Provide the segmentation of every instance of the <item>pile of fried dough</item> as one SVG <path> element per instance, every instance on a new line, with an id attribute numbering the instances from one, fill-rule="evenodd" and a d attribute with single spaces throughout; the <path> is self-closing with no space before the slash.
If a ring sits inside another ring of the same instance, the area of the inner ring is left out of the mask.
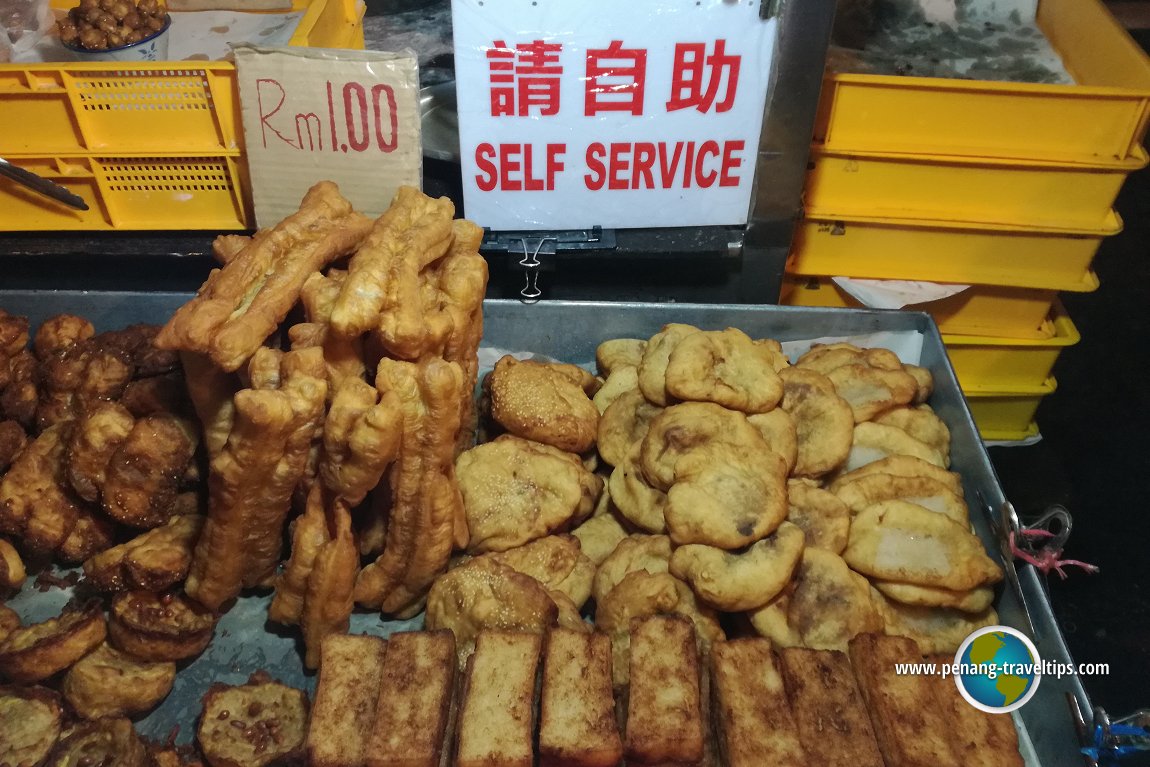
<path id="1" fill-rule="evenodd" d="M 614 638 L 616 683 L 624 684 L 630 621 L 644 615 L 677 613 L 691 618 L 702 648 L 725 636 L 721 614 L 734 614 L 779 646 L 842 650 L 860 632 L 883 632 L 917 639 L 925 652 L 953 652 L 972 629 L 995 623 L 993 586 L 1003 574 L 971 529 L 958 475 L 948 471 L 950 431 L 927 404 L 933 382 L 927 369 L 902 364 L 893 352 L 841 343 L 816 345 L 791 364 L 777 341 L 751 338 L 736 328 L 714 331 L 673 323 L 649 339 L 615 339 L 598 346 L 598 377 L 572 365 L 503 357 L 484 381 L 481 420 L 485 441 L 460 455 L 456 465 L 470 537 L 468 552 L 430 591 L 427 627 L 453 629 L 464 648 L 481 628 L 540 630 L 551 625 L 579 628 L 583 605 L 594 598 L 594 625 Z"/>

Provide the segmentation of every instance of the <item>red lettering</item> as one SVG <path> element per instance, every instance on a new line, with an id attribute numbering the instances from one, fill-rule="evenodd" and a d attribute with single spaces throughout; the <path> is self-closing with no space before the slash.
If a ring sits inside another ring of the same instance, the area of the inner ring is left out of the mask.
<path id="1" fill-rule="evenodd" d="M 350 82 L 343 86 L 343 98 L 345 117 L 348 135 L 348 143 L 353 150 L 360 152 L 365 151 L 370 142 L 367 107 L 367 93 L 360 83 Z M 359 112 L 358 119 L 360 130 L 357 137 L 356 122 L 352 114 L 352 101 L 353 95 L 356 100 Z"/>
<path id="2" fill-rule="evenodd" d="M 564 164 L 561 159 L 566 151 L 566 144 L 547 144 L 547 180 L 546 187 L 549 191 L 555 189 L 555 178 L 556 174 L 564 169 Z"/>
<path id="3" fill-rule="evenodd" d="M 331 82 L 327 81 L 326 86 L 330 133 L 331 135 L 331 148 L 333 152 L 338 151 L 338 139 L 336 129 L 336 125 L 334 107 L 333 91 Z"/>
<path id="4" fill-rule="evenodd" d="M 625 175 L 629 169 L 630 165 L 624 154 L 630 150 L 630 144 L 622 143 L 612 143 L 610 157 L 610 170 L 608 188 L 614 190 L 628 189 L 629 185 Z"/>
<path id="5" fill-rule="evenodd" d="M 533 163 L 534 145 L 527 145 L 524 160 L 524 189 L 527 191 L 542 191 L 544 188 L 544 182 L 542 178 L 535 178 L 532 173 L 533 167 Z"/>
<path id="6" fill-rule="evenodd" d="M 691 186 L 691 179 L 692 171 L 694 164 L 695 144 L 693 141 L 686 144 L 686 153 L 683 174 L 683 188 L 688 190 Z"/>
<path id="7" fill-rule="evenodd" d="M 704 173 L 704 163 L 708 155 L 718 157 L 720 150 L 719 145 L 714 141 L 706 141 L 701 146 L 696 159 L 695 168 L 695 176 L 700 188 L 708 188 L 715 184 L 718 174 L 714 169 Z"/>
<path id="8" fill-rule="evenodd" d="M 587 167 L 590 172 L 584 175 L 585 186 L 590 190 L 595 191 L 601 190 L 604 184 L 606 169 L 602 160 L 606 153 L 606 148 L 602 143 L 594 142 L 587 147 L 585 158 Z"/>
<path id="9" fill-rule="evenodd" d="M 372 87 L 371 93 L 373 104 L 375 130 L 378 147 L 382 152 L 389 153 L 396 149 L 398 141 L 398 110 L 394 92 L 392 88 L 385 84 L 378 84 Z M 390 138 L 385 138 L 382 128 L 380 94 L 386 94 L 389 119 Z"/>
<path id="10" fill-rule="evenodd" d="M 492 191 L 496 188 L 498 180 L 498 170 L 493 160 L 496 156 L 496 151 L 491 143 L 483 143 L 476 146 L 475 161 L 477 166 L 483 173 L 475 177 L 477 186 L 481 191 L 488 192 Z"/>
<path id="11" fill-rule="evenodd" d="M 736 152 L 741 152 L 746 144 L 743 140 L 725 142 L 723 156 L 720 171 L 719 187 L 731 187 L 738 186 L 740 178 L 732 173 L 742 166 L 742 158 L 734 156 Z"/>
<path id="12" fill-rule="evenodd" d="M 679 161 L 683 151 L 683 146 L 682 142 L 676 142 L 674 146 L 674 151 L 670 158 L 670 162 L 667 161 L 666 142 L 660 142 L 659 147 L 660 173 L 662 188 L 671 188 L 673 184 Z"/>
<path id="13" fill-rule="evenodd" d="M 655 145 L 648 142 L 642 142 L 634 145 L 634 159 L 633 163 L 634 173 L 631 183 L 631 189 L 640 189 L 640 178 L 646 179 L 643 188 L 654 189 L 652 171 L 655 155 Z M 660 149 L 665 148 L 665 142 L 660 142 Z"/>
<path id="14" fill-rule="evenodd" d="M 256 82 L 257 92 L 257 100 L 263 145 L 267 148 L 267 131 L 269 130 L 283 142 L 295 148 L 300 149 L 298 145 L 270 124 L 269 119 L 281 110 L 286 99 L 286 93 L 281 85 L 277 80 L 270 78 L 258 78 Z M 278 92 L 279 99 L 272 111 L 265 111 L 263 99 L 263 88 L 265 84 L 274 87 Z"/>
<path id="15" fill-rule="evenodd" d="M 500 152 L 501 180 L 500 189 L 504 191 L 521 191 L 523 186 L 520 180 L 511 178 L 511 174 L 520 170 L 522 164 L 514 158 L 522 154 L 522 144 L 500 144 Z"/>

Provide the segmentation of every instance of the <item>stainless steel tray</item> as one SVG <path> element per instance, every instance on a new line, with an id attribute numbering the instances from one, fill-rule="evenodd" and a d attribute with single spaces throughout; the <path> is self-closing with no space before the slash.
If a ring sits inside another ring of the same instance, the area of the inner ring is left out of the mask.
<path id="1" fill-rule="evenodd" d="M 996 509 L 1006 500 L 969 412 L 933 320 L 923 313 L 737 305 L 546 302 L 528 306 L 514 301 L 490 300 L 485 303 L 484 346 L 528 351 L 575 363 L 591 363 L 597 344 L 612 337 L 649 337 L 668 322 L 686 322 L 709 330 L 735 326 L 756 337 L 768 336 L 783 341 L 890 331 L 917 331 L 925 337 L 920 363 L 934 374 L 935 391 L 930 404 L 950 428 L 952 468 L 961 473 L 976 530 L 994 557 L 998 549 L 977 495 Z M 295 631 L 266 623 L 267 595 L 245 596 L 221 621 L 210 650 L 181 670 L 175 691 L 164 704 L 139 724 L 143 734 L 163 739 L 179 724 L 179 742 L 190 740 L 201 696 L 212 681 L 238 682 L 262 667 L 285 681 L 310 690 L 315 680 L 302 672 Z M 69 312 L 87 316 L 99 330 L 115 329 L 134 322 L 164 322 L 191 294 L 0 290 L 0 309 L 28 316 L 34 326 L 54 313 Z M 1080 767 L 1082 763 L 1066 696 L 1073 695 L 1089 720 L 1092 709 L 1078 676 L 1044 677 L 1036 694 L 1016 715 L 1028 764 L 1049 767 Z M 1025 599 L 1035 627 L 1033 639 L 1042 659 L 1069 664 L 1071 659 L 1038 575 L 1028 566 L 1018 570 Z M 49 617 L 68 598 L 62 591 L 40 593 L 28 587 L 13 603 L 26 617 Z M 419 626 L 420 620 L 383 624 L 375 614 L 356 613 L 352 631 L 382 635 Z M 1003 590 L 995 604 L 1004 625 L 1026 626 L 1020 603 L 1010 589 Z"/>

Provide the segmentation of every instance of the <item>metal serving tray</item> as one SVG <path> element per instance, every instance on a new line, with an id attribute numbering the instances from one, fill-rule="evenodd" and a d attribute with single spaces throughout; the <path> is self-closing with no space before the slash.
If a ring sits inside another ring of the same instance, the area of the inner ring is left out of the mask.
<path id="1" fill-rule="evenodd" d="M 978 496 L 997 509 L 1006 499 L 965 403 L 934 321 L 924 313 L 767 306 L 695 304 L 659 304 L 550 301 L 528 306 L 516 301 L 490 300 L 485 303 L 484 346 L 527 351 L 585 365 L 594 360 L 595 347 L 603 340 L 619 337 L 649 337 L 669 322 L 689 323 L 709 330 L 735 326 L 755 337 L 770 337 L 785 341 L 889 331 L 918 331 L 924 338 L 920 363 L 932 372 L 936 385 L 930 404 L 950 428 L 952 469 L 961 473 L 975 528 L 993 557 L 999 551 Z M 315 677 L 303 674 L 296 631 L 266 623 L 267 594 L 243 597 L 222 619 L 209 651 L 180 670 L 175 690 L 159 708 L 138 724 L 142 734 L 164 739 L 179 725 L 178 742 L 188 742 L 200 707 L 200 698 L 211 682 L 239 683 L 261 667 L 290 684 L 313 690 Z M 136 322 L 163 323 L 191 293 L 155 293 L 0 290 L 0 309 L 29 317 L 34 327 L 53 314 L 69 311 L 89 318 L 99 330 L 115 329 Z M 1074 696 L 1089 722 L 1092 709 L 1078 676 L 1044 677 L 1034 698 L 1015 714 L 1028 764 L 1046 767 L 1081 767 L 1082 762 L 1066 695 Z M 1038 575 L 1030 566 L 1018 568 L 1024 597 L 1034 624 L 1033 640 L 1044 661 L 1072 662 Z M 28 619 L 43 619 L 58 611 L 69 595 L 66 591 L 39 592 L 29 586 L 11 603 Z M 374 613 L 355 613 L 351 631 L 381 635 L 419 627 L 421 620 L 382 623 Z M 1022 609 L 1013 591 L 1004 587 L 995 605 L 1004 624 L 1022 628 L 1026 624 Z"/>

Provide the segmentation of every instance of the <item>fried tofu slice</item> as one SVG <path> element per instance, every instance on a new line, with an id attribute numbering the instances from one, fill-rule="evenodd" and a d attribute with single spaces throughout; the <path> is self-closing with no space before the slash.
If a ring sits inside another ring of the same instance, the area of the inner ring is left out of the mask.
<path id="1" fill-rule="evenodd" d="M 765 763 L 783 767 L 799 767 L 808 763 L 787 698 L 783 678 L 769 639 L 748 638 L 715 643 L 710 650 L 710 687 L 713 715 L 722 767 L 754 767 Z"/>
<path id="2" fill-rule="evenodd" d="M 800 742 L 811 764 L 823 767 L 884 767 L 872 726 L 846 654 L 838 651 L 823 651 L 800 648 L 785 648 L 780 651 L 780 667 L 789 699 Z"/>
<path id="3" fill-rule="evenodd" d="M 531 767 L 533 763 L 533 736 L 535 721 L 535 695 L 536 677 L 542 646 L 542 635 L 487 630 L 477 636 L 475 652 L 469 661 L 460 713 L 456 751 L 456 767 Z"/>
<path id="4" fill-rule="evenodd" d="M 330 635 L 322 641 L 320 672 L 311 714 L 306 746 L 308 763 L 314 767 L 361 767 L 365 761 L 368 744 L 376 718 L 376 705 L 380 692 L 386 643 L 378 637 L 359 635 Z"/>
<path id="5" fill-rule="evenodd" d="M 545 655 L 541 689 L 539 751 L 540 767 L 615 767 L 622 759 L 622 744 L 615 718 L 611 666 L 611 641 L 605 633 L 587 633 L 566 629 L 556 629 L 550 634 Z"/>
<path id="6" fill-rule="evenodd" d="M 366 767 L 439 767 L 450 733 L 453 715 L 453 693 L 455 685 L 456 656 L 454 636 L 449 630 L 426 632 L 406 632 L 393 634 L 389 639 L 381 670 L 381 681 L 366 756 Z"/>
<path id="7" fill-rule="evenodd" d="M 625 754 L 628 765 L 702 765 L 706 737 L 702 713 L 700 675 L 694 628 L 688 619 L 678 616 L 659 615 L 632 621 L 629 676 L 630 680 L 625 739 Z"/>
<path id="8" fill-rule="evenodd" d="M 959 767 L 963 764 L 952 745 L 950 733 L 955 723 L 937 698 L 932 680 L 925 676 L 895 674 L 895 663 L 920 662 L 923 655 L 913 639 L 875 634 L 861 634 L 850 641 L 849 650 L 852 666 L 873 724 L 878 743 L 887 767 Z"/>
<path id="9" fill-rule="evenodd" d="M 984 712 L 972 706 L 960 695 L 952 677 L 932 676 L 928 678 L 934 685 L 934 693 L 941 706 L 944 716 L 949 720 L 952 742 L 963 765 L 967 767 L 1023 767 L 1024 762 L 1019 751 L 1018 734 L 1011 716 Z M 954 664 L 954 655 L 934 655 L 927 660 L 939 666 Z"/>

